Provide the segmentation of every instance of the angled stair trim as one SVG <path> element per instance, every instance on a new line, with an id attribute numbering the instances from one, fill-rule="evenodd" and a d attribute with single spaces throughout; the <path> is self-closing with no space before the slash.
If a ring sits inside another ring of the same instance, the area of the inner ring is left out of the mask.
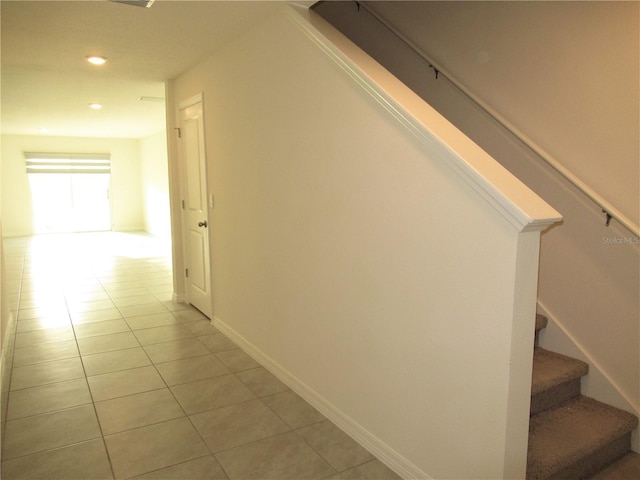
<path id="1" fill-rule="evenodd" d="M 511 223 L 518 232 L 531 231 L 540 231 L 562 219 L 561 215 L 502 166 L 406 86 L 317 14 L 302 7 L 291 5 L 288 11 L 290 19 L 333 61 L 338 65 L 366 92 L 382 106 L 421 142 L 428 151 L 432 152 L 461 177 L 498 212 Z"/>

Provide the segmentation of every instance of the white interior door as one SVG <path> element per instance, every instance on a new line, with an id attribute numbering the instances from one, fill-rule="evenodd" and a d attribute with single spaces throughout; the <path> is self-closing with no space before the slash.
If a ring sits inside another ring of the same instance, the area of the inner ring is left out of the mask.
<path id="1" fill-rule="evenodd" d="M 208 207 L 208 194 L 207 190 L 202 99 L 197 97 L 196 101 L 186 102 L 186 106 L 181 105 L 181 126 L 182 168 L 184 175 L 183 210 L 187 300 L 207 316 L 212 319 L 213 305 L 211 287 L 209 226 Z"/>

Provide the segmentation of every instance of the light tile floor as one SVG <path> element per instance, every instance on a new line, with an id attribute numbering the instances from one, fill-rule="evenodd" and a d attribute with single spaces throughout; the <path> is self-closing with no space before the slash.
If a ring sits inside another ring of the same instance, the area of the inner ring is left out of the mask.
<path id="1" fill-rule="evenodd" d="M 394 479 L 398 477 L 213 327 L 207 318 L 188 305 L 172 303 L 172 281 L 168 246 L 146 234 L 103 233 L 97 234 L 54 235 L 4 239 L 5 262 L 8 279 L 9 304 L 17 317 L 10 384 L 3 396 L 6 409 L 2 447 L 2 478 L 89 479 L 137 478 L 158 479 Z"/>

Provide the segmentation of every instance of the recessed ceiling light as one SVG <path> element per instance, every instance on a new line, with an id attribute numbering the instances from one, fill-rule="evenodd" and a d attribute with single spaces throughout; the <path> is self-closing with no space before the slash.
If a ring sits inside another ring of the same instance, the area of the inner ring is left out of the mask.
<path id="1" fill-rule="evenodd" d="M 45 134 L 43 133 L 48 133 L 48 128 L 44 127 L 40 128 L 39 127 L 39 132 Z"/>
<path id="2" fill-rule="evenodd" d="M 102 65 L 107 62 L 107 58 L 99 56 L 87 56 L 86 59 L 89 63 L 91 63 L 95 65 Z"/>
<path id="3" fill-rule="evenodd" d="M 89 106 L 90 108 L 95 109 L 100 109 L 104 106 L 102 104 L 96 103 L 90 103 Z"/>

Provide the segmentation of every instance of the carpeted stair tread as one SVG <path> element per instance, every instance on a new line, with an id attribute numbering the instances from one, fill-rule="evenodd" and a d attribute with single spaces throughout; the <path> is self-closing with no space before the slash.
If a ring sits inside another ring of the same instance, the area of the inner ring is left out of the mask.
<path id="1" fill-rule="evenodd" d="M 638 418 L 631 414 L 584 396 L 580 396 L 554 409 L 547 410 L 531 417 L 530 421 L 527 469 L 527 479 L 531 480 L 563 477 L 568 478 L 579 478 L 586 473 L 595 473 L 585 471 L 585 466 L 594 458 L 598 458 L 600 463 L 607 464 L 620 456 L 618 445 L 627 443 L 626 447 L 628 451 L 628 440 L 630 433 L 638 424 Z M 611 449 L 613 458 L 607 459 L 607 449 Z"/>
<path id="2" fill-rule="evenodd" d="M 588 373 L 589 366 L 585 362 L 537 347 L 534 351 L 532 379 L 532 396 L 540 393 L 567 382 L 579 379 Z"/>
<path id="3" fill-rule="evenodd" d="M 599 472 L 589 478 L 589 480 L 627 480 L 640 479 L 640 454 L 630 451 L 622 457 Z"/>

